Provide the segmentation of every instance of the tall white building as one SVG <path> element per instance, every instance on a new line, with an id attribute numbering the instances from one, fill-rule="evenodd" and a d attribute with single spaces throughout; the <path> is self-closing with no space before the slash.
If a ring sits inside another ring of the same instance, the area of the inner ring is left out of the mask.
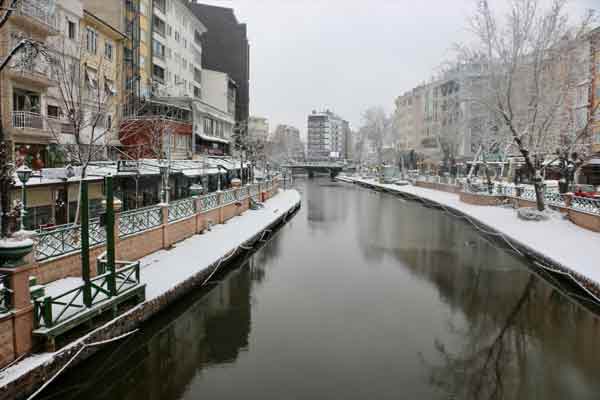
<path id="1" fill-rule="evenodd" d="M 249 137 L 256 138 L 263 141 L 267 141 L 269 134 L 269 123 L 268 119 L 263 117 L 251 116 L 248 121 L 248 133 Z"/>
<path id="2" fill-rule="evenodd" d="M 321 112 L 314 111 L 308 117 L 307 159 L 311 160 L 344 159 L 347 152 L 347 145 L 349 126 L 348 122 L 329 110 Z"/>
<path id="3" fill-rule="evenodd" d="M 154 96 L 161 97 L 171 96 L 176 97 L 201 97 L 202 87 L 202 49 L 200 39 L 202 34 L 206 33 L 206 28 L 190 10 L 184 0 L 155 0 L 151 2 L 153 6 L 152 31 L 152 91 Z"/>

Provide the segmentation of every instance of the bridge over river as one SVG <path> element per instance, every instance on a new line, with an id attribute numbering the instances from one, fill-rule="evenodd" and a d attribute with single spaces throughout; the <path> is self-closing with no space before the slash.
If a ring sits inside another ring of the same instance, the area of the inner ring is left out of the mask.
<path id="1" fill-rule="evenodd" d="M 313 162 L 289 163 L 281 166 L 282 168 L 290 170 L 292 174 L 307 173 L 310 178 L 314 177 L 316 173 L 327 174 L 332 178 L 336 177 L 342 170 L 349 170 L 354 169 L 349 164 L 339 161 L 317 161 Z"/>

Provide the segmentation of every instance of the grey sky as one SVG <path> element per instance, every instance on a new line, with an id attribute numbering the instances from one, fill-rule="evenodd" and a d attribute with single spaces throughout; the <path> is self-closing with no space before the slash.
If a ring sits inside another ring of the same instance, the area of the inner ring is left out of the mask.
<path id="1" fill-rule="evenodd" d="M 450 49 L 453 43 L 466 39 L 465 20 L 475 4 L 474 0 L 197 0 L 200 2 L 234 8 L 239 21 L 248 23 L 249 39 L 251 43 L 251 114 L 269 118 L 272 131 L 278 123 L 295 124 L 305 136 L 307 114 L 314 109 L 329 108 L 350 121 L 353 128 L 357 128 L 361 121 L 361 113 L 369 106 L 382 104 L 388 112 L 392 111 L 395 97 L 429 78 L 440 64 L 451 57 Z M 600 0 L 572 0 L 573 14 L 580 14 L 587 8 L 599 8 Z M 502 4 L 507 0 L 490 0 Z"/>

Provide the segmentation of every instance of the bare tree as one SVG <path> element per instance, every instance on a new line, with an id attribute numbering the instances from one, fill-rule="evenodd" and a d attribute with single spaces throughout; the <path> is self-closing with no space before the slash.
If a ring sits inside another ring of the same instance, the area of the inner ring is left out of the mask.
<path id="1" fill-rule="evenodd" d="M 481 0 L 468 24 L 475 37 L 475 44 L 460 47 L 461 58 L 469 60 L 479 59 L 484 65 L 488 84 L 483 97 L 473 100 L 482 104 L 493 113 L 502 124 L 501 129 L 507 131 L 525 162 L 527 168 L 533 176 L 538 210 L 544 210 L 543 184 L 541 175 L 544 157 L 559 147 L 567 152 L 588 136 L 593 113 L 586 110 L 587 115 L 575 124 L 569 116 L 570 101 L 580 82 L 586 79 L 587 73 L 574 58 L 580 46 L 585 44 L 585 35 L 589 32 L 592 20 L 591 12 L 578 24 L 571 23 L 566 11 L 567 0 L 553 0 L 549 7 L 544 7 L 540 0 L 514 0 L 509 3 L 509 9 L 505 19 L 498 18 L 488 5 L 487 0 Z"/>
<path id="2" fill-rule="evenodd" d="M 369 107 L 363 114 L 363 125 L 361 129 L 366 136 L 367 140 L 371 143 L 372 148 L 375 150 L 377 158 L 377 162 L 380 166 L 383 161 L 383 150 L 384 144 L 389 134 L 391 123 L 384 110 L 382 107 Z"/>
<path id="3" fill-rule="evenodd" d="M 96 56 L 94 51 L 86 50 L 82 44 L 71 45 L 62 39 L 52 47 L 48 47 L 44 56 L 50 64 L 51 75 L 56 82 L 56 87 L 49 89 L 49 97 L 53 97 L 57 103 L 57 115 L 46 116 L 48 128 L 55 142 L 59 144 L 65 158 L 68 162 L 81 168 L 80 180 L 86 179 L 88 166 L 94 161 L 106 159 L 109 144 L 116 130 L 113 121 L 117 113 L 115 82 L 109 80 L 108 66 L 102 57 Z M 79 217 L 79 199 L 75 217 L 75 223 Z"/>

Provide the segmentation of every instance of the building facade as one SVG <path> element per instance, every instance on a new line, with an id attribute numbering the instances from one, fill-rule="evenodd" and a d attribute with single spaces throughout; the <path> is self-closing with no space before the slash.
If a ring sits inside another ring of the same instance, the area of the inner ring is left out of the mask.
<path id="1" fill-rule="evenodd" d="M 202 97 L 193 97 L 194 144 L 194 154 L 223 155 L 231 154 L 232 137 L 235 124 L 235 101 L 237 93 L 237 85 L 226 73 L 204 69 L 202 69 Z"/>
<path id="2" fill-rule="evenodd" d="M 269 134 L 269 123 L 268 119 L 263 117 L 251 116 L 248 120 L 248 133 L 249 137 L 259 140 L 264 142 L 268 140 Z"/>
<path id="3" fill-rule="evenodd" d="M 348 136 L 349 126 L 348 122 L 329 110 L 321 112 L 314 111 L 308 116 L 307 133 L 307 159 L 314 160 L 343 159 L 347 153 L 350 145 L 345 142 Z"/>
<path id="4" fill-rule="evenodd" d="M 238 22 L 233 9 L 201 4 L 194 1 L 189 4 L 191 10 L 206 27 L 208 31 L 200 38 L 203 50 L 202 61 L 202 66 L 207 69 L 221 71 L 229 75 L 237 84 L 236 110 L 235 115 L 236 122 L 240 124 L 247 123 L 249 116 L 249 47 L 246 24 Z"/>
<path id="5" fill-rule="evenodd" d="M 48 165 L 51 144 L 56 142 L 48 124 L 46 111 L 48 89 L 56 83 L 52 78 L 49 64 L 39 57 L 30 61 L 24 53 L 16 55 L 0 74 L 2 119 L 5 137 L 8 141 L 10 152 L 18 163 L 26 160 L 31 167 L 38 169 Z M 2 57 L 6 57 L 22 38 L 28 38 L 47 44 L 50 38 L 60 34 L 60 27 L 55 11 L 44 1 L 17 2 L 17 8 L 12 14 L 0 32 L 1 39 L 0 52 Z"/>
<path id="6" fill-rule="evenodd" d="M 276 128 L 273 134 L 272 145 L 273 158 L 279 159 L 285 162 L 293 161 L 300 162 L 305 161 L 306 157 L 305 150 L 305 146 L 301 139 L 299 129 L 290 125 L 279 124 Z"/>

